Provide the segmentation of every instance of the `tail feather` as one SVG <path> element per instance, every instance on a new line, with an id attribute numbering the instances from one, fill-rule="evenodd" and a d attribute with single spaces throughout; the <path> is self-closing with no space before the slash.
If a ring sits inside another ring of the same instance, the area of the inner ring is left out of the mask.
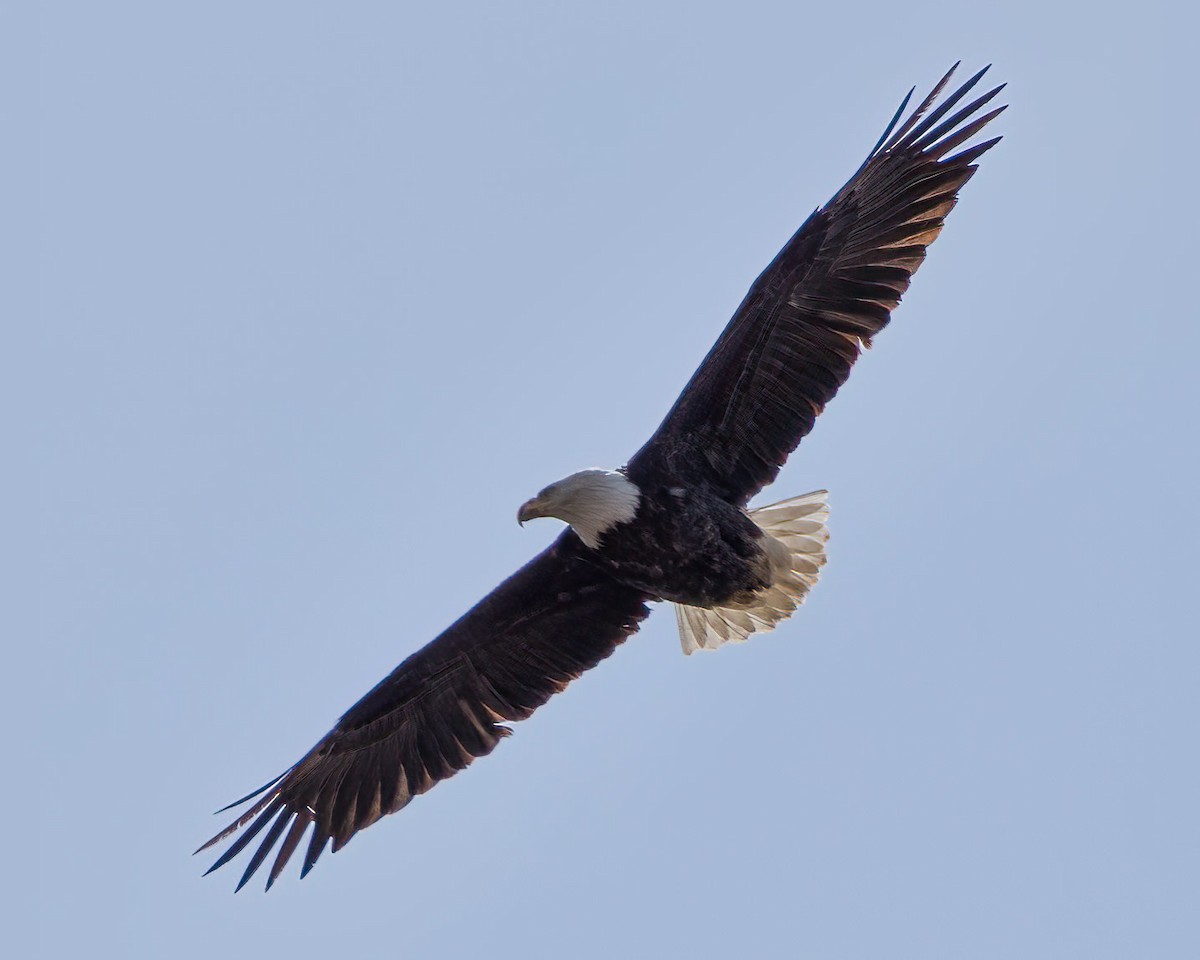
<path id="1" fill-rule="evenodd" d="M 755 633 L 768 631 L 787 618 L 802 604 L 819 577 L 820 569 L 826 561 L 825 546 L 829 538 L 827 491 L 821 490 L 750 511 L 748 516 L 771 538 L 768 542 L 775 574 L 774 584 L 747 603 L 722 607 L 705 608 L 676 604 L 676 615 L 682 648 L 686 655 L 700 649 L 713 650 L 729 642 L 742 643 Z"/>

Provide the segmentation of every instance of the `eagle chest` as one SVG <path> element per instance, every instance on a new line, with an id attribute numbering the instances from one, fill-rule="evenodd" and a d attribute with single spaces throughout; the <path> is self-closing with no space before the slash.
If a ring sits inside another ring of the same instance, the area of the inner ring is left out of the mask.
<path id="1" fill-rule="evenodd" d="M 702 606 L 724 603 L 742 594 L 762 589 L 769 584 L 769 568 L 759 529 L 741 510 L 716 497 L 708 497 L 679 486 L 643 491 L 636 518 L 607 532 L 597 554 L 602 564 L 615 578 L 664 600 Z"/>

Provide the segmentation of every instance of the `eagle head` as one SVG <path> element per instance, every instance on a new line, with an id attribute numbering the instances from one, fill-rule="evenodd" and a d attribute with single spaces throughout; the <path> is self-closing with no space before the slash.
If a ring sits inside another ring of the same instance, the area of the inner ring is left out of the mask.
<path id="1" fill-rule="evenodd" d="M 617 524 L 632 520 L 636 514 L 640 500 L 640 490 L 625 475 L 617 471 L 591 468 L 573 474 L 547 486 L 534 497 L 522 504 L 517 514 L 518 523 L 541 517 L 554 517 L 569 524 L 588 547 L 597 549 L 603 534 Z"/>

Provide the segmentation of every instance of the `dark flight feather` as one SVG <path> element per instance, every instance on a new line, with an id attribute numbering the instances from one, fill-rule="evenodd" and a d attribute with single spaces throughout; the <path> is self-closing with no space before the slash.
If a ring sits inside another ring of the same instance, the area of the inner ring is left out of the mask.
<path id="1" fill-rule="evenodd" d="M 943 120 L 986 73 L 982 69 L 929 113 L 954 68 L 898 127 L 908 97 L 863 165 L 826 206 L 814 211 L 752 286 L 744 301 L 656 432 L 627 465 L 629 478 L 639 484 L 664 474 L 707 483 L 716 494 L 741 505 L 768 485 L 846 379 L 859 353 L 885 325 L 966 183 L 975 171 L 974 162 L 998 141 L 998 137 L 946 159 L 940 159 L 979 132 L 1004 106 L 970 119 L 1004 88 L 999 85 Z"/>

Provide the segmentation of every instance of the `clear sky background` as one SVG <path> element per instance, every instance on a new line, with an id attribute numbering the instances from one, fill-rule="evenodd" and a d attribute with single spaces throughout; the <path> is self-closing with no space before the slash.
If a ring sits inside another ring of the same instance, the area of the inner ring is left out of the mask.
<path id="1" fill-rule="evenodd" d="M 8 18 L 5 86 L 15 125 L 6 150 L 15 167 L 6 340 L 12 495 L 6 673 L 9 956 L 150 958 L 402 956 L 435 957 L 1192 958 L 1200 955 L 1200 632 L 1197 628 L 1197 350 L 1194 23 L 1157 5 L 867 3 L 49 3 Z M 555 536 L 558 524 L 515 525 L 516 506 L 546 483 L 585 465 L 621 465 L 658 423 L 756 275 L 800 222 L 854 171 L 910 85 L 926 90 L 955 58 L 1009 83 L 1002 145 L 988 155 L 889 327 L 766 497 L 830 488 L 833 532 L 828 570 L 808 605 L 784 627 L 745 646 L 684 659 L 669 609 L 477 765 L 323 859 L 311 877 L 231 894 L 238 868 L 199 878 L 211 859 L 188 855 L 221 824 L 210 812 L 290 765 L 365 690 Z"/>

